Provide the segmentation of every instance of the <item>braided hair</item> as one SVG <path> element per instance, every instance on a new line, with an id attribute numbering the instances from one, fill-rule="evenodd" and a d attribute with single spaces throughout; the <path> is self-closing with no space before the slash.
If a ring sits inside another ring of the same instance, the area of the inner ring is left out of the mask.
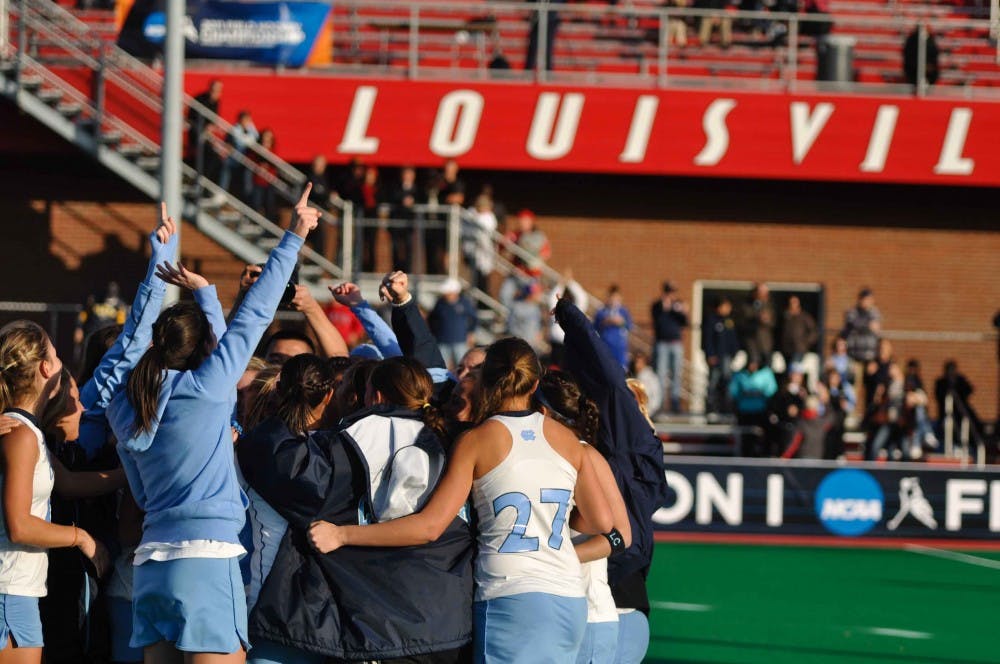
<path id="1" fill-rule="evenodd" d="M 277 386 L 277 415 L 293 433 L 305 435 L 315 423 L 315 410 L 331 397 L 335 384 L 335 376 L 329 363 L 316 355 L 304 354 L 290 358 L 282 367 Z"/>
<path id="2" fill-rule="evenodd" d="M 550 370 L 541 378 L 538 389 L 551 416 L 573 430 L 579 439 L 596 446 L 598 442 L 600 423 L 599 407 L 583 393 L 579 385 L 571 375 L 563 371 Z"/>

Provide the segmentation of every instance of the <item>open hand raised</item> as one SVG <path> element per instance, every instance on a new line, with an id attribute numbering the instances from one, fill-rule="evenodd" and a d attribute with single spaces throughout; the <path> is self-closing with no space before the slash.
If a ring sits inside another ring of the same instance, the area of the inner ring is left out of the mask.
<path id="1" fill-rule="evenodd" d="M 309 198 L 312 188 L 312 182 L 306 184 L 306 186 L 300 199 L 294 209 L 294 217 L 292 227 L 292 232 L 303 238 L 307 237 L 308 233 L 317 227 L 320 217 L 321 211 L 315 208 L 309 207 Z"/>
<path id="2" fill-rule="evenodd" d="M 158 277 L 165 282 L 180 287 L 193 291 L 209 285 L 209 282 L 203 276 L 188 270 L 181 262 L 174 266 L 169 262 L 164 262 L 156 267 Z"/>

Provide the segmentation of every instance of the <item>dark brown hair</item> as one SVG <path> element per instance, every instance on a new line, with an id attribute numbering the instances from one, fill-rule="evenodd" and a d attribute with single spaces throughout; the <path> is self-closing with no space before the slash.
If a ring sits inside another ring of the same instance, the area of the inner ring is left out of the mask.
<path id="1" fill-rule="evenodd" d="M 47 440 L 54 437 L 52 433 L 60 420 L 70 412 L 71 391 L 73 386 L 72 377 L 68 369 L 64 367 L 60 376 L 60 384 L 58 390 L 49 400 L 40 418 L 40 427 L 45 435 Z"/>
<path id="2" fill-rule="evenodd" d="M 174 305 L 162 312 L 152 327 L 152 345 L 141 358 L 129 376 L 126 388 L 126 395 L 136 414 L 134 425 L 135 433 L 143 433 L 151 430 L 155 421 L 159 396 L 167 370 L 186 371 L 196 369 L 212 352 L 216 340 L 204 312 L 195 303 L 183 302 Z"/>
<path id="3" fill-rule="evenodd" d="M 499 412 L 504 401 L 511 398 L 529 395 L 543 372 L 537 356 L 529 344 L 521 338 L 509 337 L 494 342 L 486 350 L 486 355 L 480 370 L 480 377 L 475 405 L 476 414 L 474 419 L 478 424 Z"/>
<path id="4" fill-rule="evenodd" d="M 83 362 L 79 373 L 78 383 L 82 385 L 89 381 L 98 367 L 105 354 L 114 344 L 123 329 L 123 325 L 109 324 L 94 331 L 84 340 Z"/>
<path id="5" fill-rule="evenodd" d="M 277 415 L 293 433 L 301 435 L 307 434 L 314 419 L 312 413 L 330 394 L 334 388 L 334 375 L 329 364 L 317 355 L 304 354 L 290 358 L 282 367 L 277 386 Z"/>
<path id="6" fill-rule="evenodd" d="M 573 430 L 579 439 L 596 446 L 598 441 L 600 422 L 599 410 L 596 404 L 584 394 L 575 379 L 564 371 L 550 370 L 541 379 L 538 388 L 546 403 L 545 404 L 554 418 Z"/>
<path id="7" fill-rule="evenodd" d="M 335 391 L 334 399 L 331 405 L 334 410 L 332 419 L 338 420 L 350 415 L 364 407 L 365 394 L 369 377 L 377 361 L 369 359 L 356 360 L 355 362 L 344 371 L 342 378 Z"/>
<path id="8" fill-rule="evenodd" d="M 380 393 L 384 402 L 411 410 L 421 410 L 423 422 L 441 436 L 446 430 L 444 418 L 440 410 L 429 402 L 433 395 L 433 380 L 422 364 L 412 358 L 402 357 L 396 357 L 380 361 L 372 370 L 368 382 L 371 388 Z"/>

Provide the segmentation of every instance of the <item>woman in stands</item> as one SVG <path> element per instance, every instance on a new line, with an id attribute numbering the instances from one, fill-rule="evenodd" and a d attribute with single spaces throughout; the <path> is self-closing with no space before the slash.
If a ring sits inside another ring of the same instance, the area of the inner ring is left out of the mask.
<path id="1" fill-rule="evenodd" d="M 273 251 L 264 271 L 249 291 L 227 331 L 218 340 L 204 311 L 183 302 L 162 312 L 153 326 L 152 344 L 129 375 L 126 389 L 114 397 L 107 412 L 134 498 L 145 514 L 143 536 L 135 555 L 132 646 L 145 648 L 145 662 L 174 662 L 182 650 L 193 664 L 243 662 L 247 646 L 245 597 L 237 559 L 245 552 L 238 539 L 245 520 L 246 499 L 238 484 L 233 455 L 231 417 L 236 401 L 235 388 L 266 327 L 270 324 L 306 235 L 316 226 L 319 212 L 307 206 L 309 186 L 295 209 L 293 228 Z M 165 267 L 165 278 L 191 281 L 194 275 Z"/>
<path id="2" fill-rule="evenodd" d="M 371 364 L 363 396 L 365 408 L 344 420 L 339 431 L 313 431 L 321 422 L 332 391 L 332 375 L 319 358 L 292 358 L 281 371 L 279 415 L 249 433 L 237 449 L 246 482 L 293 531 L 284 539 L 257 597 L 249 628 L 255 644 L 250 661 L 260 664 L 324 661 L 327 656 L 339 659 L 446 663 L 461 661 L 461 648 L 471 641 L 472 540 L 467 524 L 454 513 L 443 541 L 419 547 L 374 551 L 358 549 L 321 557 L 309 547 L 303 536 L 311 523 L 320 517 L 339 523 L 373 523 L 406 516 L 423 506 L 436 485 L 445 463 L 441 416 L 429 402 L 433 387 L 429 373 L 413 359 L 399 357 Z M 287 588 L 310 589 L 290 599 Z"/>
<path id="3" fill-rule="evenodd" d="M 123 483 L 120 473 L 69 473 L 47 450 L 39 421 L 53 398 L 66 404 L 70 383 L 62 383 L 65 372 L 46 333 L 36 323 L 17 320 L 0 330 L 0 413 L 21 423 L 0 439 L 2 459 L 2 518 L 0 522 L 0 662 L 36 663 L 41 661 L 43 641 L 38 601 L 45 594 L 48 563 L 46 548 L 78 547 L 100 573 L 107 565 L 107 552 L 88 532 L 75 527 L 49 523 L 49 500 L 53 488 L 66 497 L 95 496 L 115 490 Z"/>
<path id="4" fill-rule="evenodd" d="M 631 529 L 625 504 L 610 467 L 604 457 L 594 446 L 599 436 L 600 417 L 597 405 L 584 394 L 572 377 L 562 371 L 547 371 L 534 395 L 544 414 L 555 419 L 572 430 L 580 440 L 593 466 L 612 512 L 615 534 L 608 536 L 591 536 L 574 534 L 573 543 L 582 566 L 587 588 L 588 615 L 585 636 L 577 658 L 577 664 L 610 664 L 615 662 L 618 638 L 618 616 L 614 599 L 608 583 L 607 565 L 609 557 L 631 546 Z"/>
<path id="5" fill-rule="evenodd" d="M 612 514 L 593 467 L 574 433 L 556 421 L 531 410 L 531 398 L 541 375 L 539 360 L 525 340 L 507 338 L 490 345 L 481 369 L 478 402 L 480 425 L 457 441 L 445 475 L 430 501 L 419 513 L 380 524 L 340 527 L 320 520 L 312 525 L 309 539 L 320 552 L 355 546 L 384 547 L 407 546 L 436 541 L 471 495 L 478 518 L 479 549 L 475 572 L 474 637 L 475 659 L 479 662 L 574 662 L 585 632 L 587 606 L 580 564 L 569 540 L 569 519 L 580 533 L 599 534 L 612 530 Z M 577 508 L 568 520 L 569 511 L 574 502 Z"/>

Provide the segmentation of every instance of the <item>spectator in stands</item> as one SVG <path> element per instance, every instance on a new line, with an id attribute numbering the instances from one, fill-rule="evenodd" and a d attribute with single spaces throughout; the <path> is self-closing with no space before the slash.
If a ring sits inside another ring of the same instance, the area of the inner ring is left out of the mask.
<path id="1" fill-rule="evenodd" d="M 462 230 L 462 247 L 466 262 L 473 275 L 473 283 L 475 287 L 484 292 L 489 293 L 489 277 L 493 270 L 495 249 L 493 234 L 497 229 L 497 219 L 494 213 L 492 198 L 484 193 L 476 198 L 475 207 L 471 210 L 472 218 L 471 223 L 463 223 Z"/>
<path id="2" fill-rule="evenodd" d="M 827 451 L 828 440 L 834 421 L 833 415 L 829 412 L 824 410 L 820 397 L 816 395 L 808 395 L 804 400 L 802 410 L 792 431 L 792 435 L 788 445 L 779 455 L 784 458 L 823 459 Z"/>
<path id="3" fill-rule="evenodd" d="M 85 306 L 78 316 L 74 336 L 74 344 L 82 350 L 82 345 L 91 334 L 100 329 L 112 325 L 120 325 L 124 324 L 129 308 L 127 303 L 121 299 L 118 283 L 112 281 L 108 283 L 104 299 L 98 303 L 92 294 L 88 298 Z"/>
<path id="4" fill-rule="evenodd" d="M 216 176 L 219 164 L 214 151 L 203 147 L 208 130 L 212 124 L 212 120 L 196 107 L 192 106 L 188 116 L 188 139 L 187 152 L 189 161 L 202 173 L 213 179 Z M 217 117 L 223 90 L 223 84 L 219 79 L 214 79 L 209 82 L 206 90 L 196 96 L 193 100 Z"/>
<path id="5" fill-rule="evenodd" d="M 321 154 L 317 154 L 312 160 L 309 171 L 307 175 L 308 182 L 312 184 L 312 187 L 309 198 L 310 202 L 324 209 L 329 209 L 333 203 L 333 190 L 331 189 L 328 168 L 328 163 L 326 157 Z"/>
<path id="6" fill-rule="evenodd" d="M 774 396 L 778 388 L 775 376 L 770 367 L 759 365 L 754 357 L 741 371 L 735 374 L 729 388 L 736 410 L 738 424 L 742 427 L 758 427 L 762 435 L 766 428 L 767 422 L 767 408 L 770 398 Z M 745 456 L 762 456 L 764 450 L 763 439 L 760 435 L 743 432 L 743 449 L 741 453 Z"/>
<path id="7" fill-rule="evenodd" d="M 448 278 L 440 286 L 440 296 L 428 317 L 427 322 L 437 342 L 448 369 L 454 371 L 462 358 L 474 342 L 474 335 L 478 322 L 476 307 L 462 292 L 461 284 L 456 279 Z"/>
<path id="8" fill-rule="evenodd" d="M 835 459 L 843 454 L 843 436 L 845 428 L 846 419 L 854 410 L 856 406 L 856 398 L 851 384 L 844 379 L 841 373 L 833 369 L 827 369 L 817 387 L 817 391 L 824 413 L 832 416 L 825 452 L 823 458 L 830 459 Z"/>
<path id="9" fill-rule="evenodd" d="M 276 219 L 278 215 L 276 192 L 272 185 L 278 180 L 278 171 L 276 166 L 256 153 L 251 153 L 249 159 L 253 165 L 250 201 L 253 208 L 268 219 Z M 275 136 L 273 130 L 266 128 L 260 132 L 260 147 L 273 153 L 275 146 Z"/>
<path id="10" fill-rule="evenodd" d="M 871 289 L 864 287 L 859 292 L 856 305 L 845 313 L 845 321 L 843 330 L 841 334 L 847 341 L 848 355 L 854 363 L 853 373 L 855 386 L 859 386 L 865 365 L 876 358 L 881 329 L 881 315 L 875 304 L 874 295 Z"/>
<path id="11" fill-rule="evenodd" d="M 942 375 L 935 381 L 934 392 L 938 410 L 938 415 L 942 422 L 950 411 L 953 416 L 953 427 L 956 437 L 965 417 L 964 413 L 969 413 L 972 425 L 978 425 L 978 419 L 971 405 L 969 400 L 975 389 L 968 379 L 958 370 L 957 363 L 954 359 L 950 359 L 945 362 Z M 952 404 L 950 410 L 948 404 L 948 396 L 952 396 Z"/>
<path id="12" fill-rule="evenodd" d="M 774 330 L 776 323 L 776 318 L 774 308 L 770 298 L 769 287 L 764 283 L 757 283 L 754 287 L 748 300 L 744 303 L 742 313 L 742 342 L 749 356 L 762 366 L 770 364 L 774 346 Z"/>
<path id="13" fill-rule="evenodd" d="M 706 399 L 706 412 L 711 413 L 723 414 L 732 412 L 729 390 L 729 386 L 732 376 L 732 362 L 739 349 L 739 341 L 736 331 L 736 325 L 732 318 L 732 303 L 728 297 L 722 296 L 717 302 L 713 313 L 708 315 L 702 325 L 702 347 L 709 369 L 709 378 Z"/>
<path id="14" fill-rule="evenodd" d="M 825 367 L 836 371 L 840 374 L 843 381 L 849 383 L 853 380 L 853 374 L 850 370 L 850 358 L 848 354 L 848 348 L 846 339 L 842 336 L 838 335 L 831 344 L 831 355 L 826 359 Z"/>
<path id="15" fill-rule="evenodd" d="M 507 238 L 529 256 L 511 256 L 513 264 L 536 279 L 541 276 L 544 264 L 551 256 L 551 248 L 546 234 L 537 228 L 535 215 L 531 210 L 523 209 L 517 213 L 516 228 L 506 234 Z"/>
<path id="16" fill-rule="evenodd" d="M 553 311 L 560 298 L 567 299 L 585 314 L 589 309 L 589 296 L 585 290 L 573 277 L 572 269 L 568 269 L 563 272 L 561 282 L 550 292 L 547 305 L 548 311 Z M 556 366 L 562 366 L 564 357 L 564 350 L 565 332 L 553 315 L 550 320 L 549 332 L 550 356 L 550 362 Z"/>
<path id="17" fill-rule="evenodd" d="M 688 307 L 678 296 L 676 287 L 669 281 L 664 281 L 660 296 L 650 308 L 655 340 L 655 355 L 656 371 L 662 386 L 661 395 L 669 395 L 669 402 L 665 401 L 661 404 L 651 401 L 654 414 L 659 407 L 673 413 L 679 413 L 684 364 L 684 352 L 682 338 L 683 330 L 688 326 Z"/>
<path id="18" fill-rule="evenodd" d="M 529 39 L 525 56 L 524 71 L 532 71 L 542 64 L 538 62 L 539 52 L 539 32 L 542 21 L 542 13 L 546 14 L 545 23 L 546 31 L 544 59 L 544 69 L 550 72 L 553 68 L 553 55 L 556 36 L 560 20 L 559 12 L 549 10 L 552 5 L 564 4 L 567 0 L 539 0 L 539 11 L 531 12 Z"/>
<path id="19" fill-rule="evenodd" d="M 798 363 L 802 361 L 806 353 L 811 352 L 818 339 L 818 331 L 816 321 L 809 312 L 802 309 L 800 297 L 793 295 L 789 297 L 788 304 L 783 316 L 781 350 L 787 363 Z"/>
<path id="20" fill-rule="evenodd" d="M 885 339 L 879 339 L 876 357 L 865 365 L 863 383 L 865 390 L 865 402 L 866 410 L 871 408 L 876 393 L 880 386 L 887 384 L 890 380 L 890 365 L 894 362 L 892 343 Z"/>
<path id="21" fill-rule="evenodd" d="M 540 355 L 544 347 L 542 328 L 543 313 L 542 306 L 542 289 L 540 283 L 536 280 L 528 280 L 521 283 L 509 305 L 509 311 L 507 323 L 507 335 L 518 337 L 527 341 Z"/>
<path id="22" fill-rule="evenodd" d="M 336 178 L 334 196 L 342 200 L 352 202 L 356 213 L 360 213 L 364 207 L 364 199 L 361 192 L 367 168 L 360 158 L 354 157 L 340 175 Z"/>
<path id="23" fill-rule="evenodd" d="M 443 169 L 432 178 L 428 186 L 427 197 L 428 204 L 432 207 L 457 205 L 462 206 L 465 202 L 465 183 L 459 176 L 459 166 L 455 160 L 449 159 L 444 164 Z M 425 254 L 428 271 L 438 273 L 445 271 L 447 235 L 446 226 L 438 228 L 429 228 L 424 232 Z M 432 221 L 447 222 L 449 218 L 444 212 L 432 216 Z"/>
<path id="24" fill-rule="evenodd" d="M 607 300 L 602 308 L 597 311 L 594 321 L 595 328 L 602 340 L 607 344 L 615 358 L 623 367 L 627 367 L 628 359 L 628 337 L 633 325 L 632 317 L 628 309 L 624 306 L 622 296 L 619 288 L 615 283 L 609 287 Z"/>
<path id="25" fill-rule="evenodd" d="M 924 447 L 935 448 L 939 445 L 928 414 L 929 398 L 923 384 L 920 372 L 920 364 L 917 359 L 912 358 L 907 361 L 904 380 L 906 419 L 912 424 L 912 434 L 909 446 L 911 458 L 920 458 Z"/>
<path id="26" fill-rule="evenodd" d="M 237 121 L 227 137 L 227 142 L 229 146 L 229 153 L 223 162 L 219 182 L 221 188 L 228 191 L 234 174 L 237 174 L 237 189 L 234 193 L 239 197 L 246 199 L 251 187 L 251 172 L 243 166 L 239 157 L 244 157 L 252 144 L 257 143 L 260 134 L 254 125 L 250 111 L 244 110 L 238 114 Z"/>
<path id="27" fill-rule="evenodd" d="M 411 249 L 413 238 L 413 230 L 411 225 L 416 219 L 414 208 L 418 203 L 418 199 L 420 194 L 417 182 L 416 169 L 411 166 L 404 166 L 400 171 L 399 181 L 392 190 L 389 199 L 392 206 L 392 215 L 395 221 L 409 222 L 407 226 L 403 227 L 390 226 L 389 230 L 392 243 L 393 266 L 397 269 L 408 272 L 413 270 Z"/>
<path id="28" fill-rule="evenodd" d="M 363 271 L 372 272 L 376 270 L 376 246 L 379 224 L 379 207 L 384 201 L 382 187 L 379 174 L 379 170 L 376 166 L 368 165 L 365 169 L 360 188 L 360 196 L 362 203 L 361 210 L 363 217 L 361 237 L 362 243 L 361 251 Z"/>
<path id="29" fill-rule="evenodd" d="M 802 11 L 808 16 L 801 18 L 799 26 L 799 34 L 805 36 L 821 37 L 830 33 L 833 26 L 833 22 L 829 20 L 810 20 L 810 18 L 821 19 L 828 19 L 830 12 L 829 0 L 802 0 Z"/>
<path id="30" fill-rule="evenodd" d="M 663 384 L 657 374 L 650 365 L 649 358 L 645 353 L 640 351 L 635 353 L 629 368 L 629 372 L 632 377 L 640 382 L 646 395 L 647 413 L 653 415 L 657 413 L 657 404 L 662 404 L 664 396 Z"/>
<path id="31" fill-rule="evenodd" d="M 892 458 L 898 460 L 904 457 L 903 441 L 910 428 L 905 416 L 905 383 L 903 371 L 896 362 L 890 362 L 887 371 L 887 380 L 876 387 L 866 421 L 868 436 L 865 452 L 865 460 L 877 460 L 885 449 Z"/>
<path id="32" fill-rule="evenodd" d="M 918 24 L 905 39 L 902 51 L 903 59 L 903 75 L 908 84 L 918 86 L 918 75 L 920 56 L 920 28 Z M 924 24 L 926 37 L 924 62 L 925 70 L 924 74 L 926 83 L 932 85 L 936 83 L 940 75 L 939 64 L 940 52 L 937 42 L 930 25 Z"/>
<path id="33" fill-rule="evenodd" d="M 732 19 L 726 16 L 724 11 L 730 6 L 729 0 L 695 0 L 694 6 L 698 9 L 714 10 L 713 15 L 701 17 L 699 27 L 699 42 L 704 46 L 709 45 L 714 27 L 718 26 L 720 33 L 720 45 L 724 48 L 729 48 L 732 42 Z"/>
<path id="34" fill-rule="evenodd" d="M 781 456 L 791 443 L 798 426 L 799 420 L 805 405 L 805 400 L 808 395 L 808 391 L 805 385 L 805 375 L 803 366 L 797 363 L 789 365 L 789 369 L 783 386 L 771 399 L 768 406 L 768 456 Z"/>
<path id="35" fill-rule="evenodd" d="M 671 45 L 683 48 L 687 45 L 687 23 L 684 17 L 678 16 L 671 16 L 668 21 L 667 36 L 668 40 Z M 664 7 L 669 8 L 669 7 L 686 8 L 691 4 L 690 0 L 668 0 L 664 3 Z"/>

